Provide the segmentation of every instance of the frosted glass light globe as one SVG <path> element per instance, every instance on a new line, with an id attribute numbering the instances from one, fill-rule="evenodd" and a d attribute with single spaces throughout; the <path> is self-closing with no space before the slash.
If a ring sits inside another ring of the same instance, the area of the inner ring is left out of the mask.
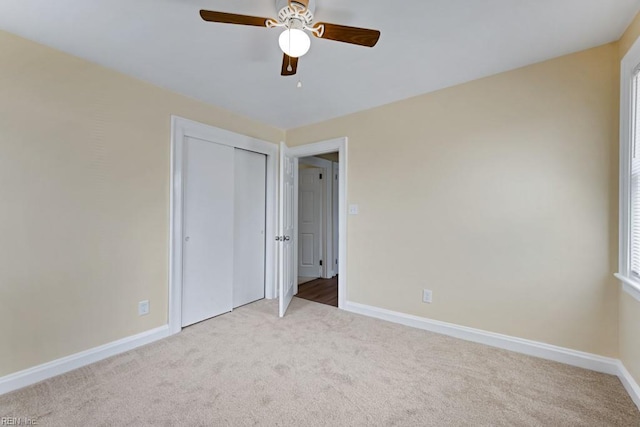
<path id="1" fill-rule="evenodd" d="M 308 52 L 311 42 L 309 37 L 305 31 L 298 29 L 287 29 L 279 36 L 279 46 L 284 53 L 291 57 L 297 58 L 302 56 Z"/>

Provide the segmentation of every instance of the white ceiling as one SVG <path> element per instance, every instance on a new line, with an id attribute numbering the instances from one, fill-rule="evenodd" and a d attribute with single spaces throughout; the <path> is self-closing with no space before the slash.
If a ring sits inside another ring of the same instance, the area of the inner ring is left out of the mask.
<path id="1" fill-rule="evenodd" d="M 0 5 L 0 28 L 183 94 L 281 128 L 287 129 L 344 115 L 617 40 L 640 9 L 640 0 L 394 0 L 317 0 L 316 20 L 375 29 L 383 32 L 378 45 L 372 49 L 313 38 L 310 52 L 301 58 L 297 77 L 280 77 L 282 54 L 277 44 L 280 30 L 203 22 L 198 15 L 199 8 L 275 18 L 275 0 L 1 0 Z M 299 77 L 303 81 L 303 89 L 295 88 Z"/>

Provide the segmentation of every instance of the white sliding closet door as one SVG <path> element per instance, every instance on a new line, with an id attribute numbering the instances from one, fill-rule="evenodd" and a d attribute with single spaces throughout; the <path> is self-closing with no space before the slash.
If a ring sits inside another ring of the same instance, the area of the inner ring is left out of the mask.
<path id="1" fill-rule="evenodd" d="M 184 210 L 183 275 L 182 304 L 182 326 L 187 326 L 232 310 L 232 295 L 234 264 L 234 148 L 193 138 L 185 138 Z"/>
<path id="2" fill-rule="evenodd" d="M 235 190 L 234 257 L 234 271 L 233 308 L 264 298 L 265 294 L 265 233 L 266 179 L 266 155 L 239 149 L 235 149 L 235 171 L 234 186 Z"/>

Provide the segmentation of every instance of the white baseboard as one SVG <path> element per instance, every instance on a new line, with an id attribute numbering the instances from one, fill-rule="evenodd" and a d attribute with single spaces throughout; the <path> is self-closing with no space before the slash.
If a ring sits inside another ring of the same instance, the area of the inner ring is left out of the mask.
<path id="1" fill-rule="evenodd" d="M 458 325 L 393 311 L 348 301 L 344 309 L 351 312 L 429 331 L 524 354 L 558 362 L 595 371 L 618 376 L 625 388 L 636 405 L 640 410 L 640 388 L 637 383 L 620 360 L 543 343 Z"/>
<path id="2" fill-rule="evenodd" d="M 640 386 L 629 372 L 621 361 L 619 361 L 619 369 L 618 376 L 623 385 L 633 401 L 640 410 Z"/>
<path id="3" fill-rule="evenodd" d="M 28 386 L 47 379 L 70 371 L 104 359 L 133 349 L 169 336 L 171 334 L 167 325 L 160 327 L 97 347 L 14 373 L 0 378 L 0 395 Z"/>

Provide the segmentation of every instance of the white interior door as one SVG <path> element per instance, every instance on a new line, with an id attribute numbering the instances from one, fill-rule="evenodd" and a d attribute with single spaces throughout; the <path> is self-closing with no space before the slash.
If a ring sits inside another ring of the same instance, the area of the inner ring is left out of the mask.
<path id="1" fill-rule="evenodd" d="M 295 175 L 293 159 L 286 144 L 281 142 L 280 147 L 279 178 L 279 218 L 278 227 L 279 233 L 278 240 L 279 245 L 278 255 L 279 311 L 280 317 L 283 317 L 294 295 L 294 283 L 297 283 L 297 278 L 294 277 L 294 262 L 293 251 L 294 223 L 293 217 L 294 213 L 293 193 L 294 189 L 294 179 Z"/>
<path id="2" fill-rule="evenodd" d="M 234 207 L 234 148 L 194 138 L 185 138 L 185 150 L 184 201 L 182 315 L 182 326 L 187 326 L 232 310 Z"/>
<path id="3" fill-rule="evenodd" d="M 323 169 L 317 168 L 305 168 L 299 170 L 298 203 L 298 275 L 304 277 L 322 277 L 322 272 L 321 264 L 322 220 L 323 194 L 321 176 Z"/>
<path id="4" fill-rule="evenodd" d="M 266 174 L 266 155 L 240 149 L 235 149 L 235 171 L 234 186 L 235 190 L 234 223 L 234 266 L 233 289 L 233 309 L 265 297 L 265 238 Z"/>

